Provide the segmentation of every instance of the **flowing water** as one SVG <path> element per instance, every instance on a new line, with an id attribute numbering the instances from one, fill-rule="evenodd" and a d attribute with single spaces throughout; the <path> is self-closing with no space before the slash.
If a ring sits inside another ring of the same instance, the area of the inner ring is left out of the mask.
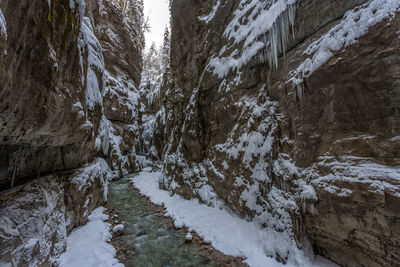
<path id="1" fill-rule="evenodd" d="M 185 234 L 184 230 L 178 230 L 174 229 L 171 219 L 163 217 L 163 212 L 161 207 L 154 206 L 138 193 L 139 192 L 130 186 L 130 180 L 135 175 L 128 175 L 128 176 L 110 184 L 110 192 L 107 206 L 108 210 L 113 210 L 119 214 L 118 221 L 124 224 L 125 227 L 123 235 L 113 238 L 112 245 L 121 250 L 117 254 L 118 259 L 126 266 L 214 266 L 220 266 L 221 263 L 213 260 L 205 247 L 195 242 L 185 244 Z"/>

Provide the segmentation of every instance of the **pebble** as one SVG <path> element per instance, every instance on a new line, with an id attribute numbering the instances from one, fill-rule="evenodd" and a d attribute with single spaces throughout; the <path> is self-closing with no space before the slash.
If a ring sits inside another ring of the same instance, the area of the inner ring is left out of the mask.
<path id="1" fill-rule="evenodd" d="M 189 232 L 188 232 L 185 238 L 185 242 L 188 243 L 192 241 L 193 239 L 193 237 L 191 233 Z"/>
<path id="2" fill-rule="evenodd" d="M 113 233 L 117 235 L 121 235 L 123 234 L 124 226 L 123 224 L 119 224 L 113 227 Z"/>

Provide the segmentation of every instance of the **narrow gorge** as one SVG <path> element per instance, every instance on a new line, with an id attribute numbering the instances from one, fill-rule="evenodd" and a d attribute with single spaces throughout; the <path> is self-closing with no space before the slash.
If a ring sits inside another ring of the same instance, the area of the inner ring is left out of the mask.
<path id="1" fill-rule="evenodd" d="M 165 29 L 162 48 L 146 39 L 150 21 L 144 10 L 154 0 L 0 0 L 0 266 L 302 266 L 383 266 L 400 266 L 400 0 L 169 0 L 170 23 Z"/>

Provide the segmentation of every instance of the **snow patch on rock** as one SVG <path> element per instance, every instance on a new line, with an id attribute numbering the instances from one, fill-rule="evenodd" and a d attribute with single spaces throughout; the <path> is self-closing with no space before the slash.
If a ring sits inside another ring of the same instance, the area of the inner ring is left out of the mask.
<path id="1" fill-rule="evenodd" d="M 353 192 L 351 190 L 344 188 L 340 188 L 334 185 L 335 182 L 342 182 L 364 184 L 368 185 L 368 186 L 371 191 L 379 193 L 383 195 L 386 192 L 391 192 L 396 195 L 400 193 L 400 167 L 388 166 L 373 162 L 373 159 L 360 157 L 348 156 L 333 157 L 331 156 L 319 157 L 319 162 L 307 170 L 305 171 L 310 173 L 309 177 L 313 177 L 311 183 L 315 188 L 319 188 L 342 197 L 350 196 Z M 315 170 L 320 167 L 331 169 L 332 173 L 322 176 L 318 175 Z"/>
<path id="2" fill-rule="evenodd" d="M 242 0 L 234 14 L 233 18 L 224 31 L 224 37 L 231 41 L 231 45 L 223 47 L 218 56 L 211 59 L 208 66 L 219 78 L 226 76 L 230 70 L 238 70 L 255 56 L 260 54 L 260 60 L 264 62 L 268 62 L 271 68 L 277 68 L 278 64 L 278 56 L 280 52 L 285 53 L 289 37 L 290 27 L 293 27 L 295 15 L 295 6 L 296 0 L 279 0 L 275 1 L 269 0 L 265 1 L 253 0 L 250 1 Z M 229 56 L 222 56 L 228 49 L 242 42 L 242 48 L 233 50 Z M 262 49 L 266 49 L 261 53 L 259 53 Z"/>
<path id="3" fill-rule="evenodd" d="M 6 21 L 1 9 L 0 10 L 0 40 L 2 39 L 7 40 L 7 34 L 6 25 Z M 4 48 L 3 53 L 5 56 L 7 53 L 7 52 Z M 0 47 L 1 50 L 3 48 L 1 47 Z"/>
<path id="4" fill-rule="evenodd" d="M 104 201 L 107 201 L 108 191 L 108 187 L 109 183 L 112 179 L 113 175 L 112 172 L 107 163 L 103 158 L 97 158 L 93 163 L 86 167 L 82 169 L 80 173 L 71 180 L 71 183 L 77 184 L 79 190 L 83 190 L 88 187 L 92 186 L 94 179 L 99 178 L 104 190 Z"/>
<path id="5" fill-rule="evenodd" d="M 339 51 L 348 46 L 357 42 L 357 39 L 364 35 L 368 32 L 369 28 L 387 18 L 392 19 L 399 10 L 400 6 L 400 0 L 375 0 L 367 4 L 362 5 L 346 13 L 344 17 L 339 24 L 334 27 L 307 48 L 304 53 L 308 58 L 295 70 L 289 74 L 293 77 L 289 80 L 297 85 L 301 84 L 305 78 L 309 77 L 314 72 L 328 61 L 333 56 L 335 52 Z"/>
<path id="6" fill-rule="evenodd" d="M 64 193 L 64 189 L 60 181 L 51 177 L 43 178 L 27 188 L 25 192 L 13 199 L 3 202 L 0 206 L 0 240 L 3 248 L 0 254 L 1 259 L 13 266 L 39 266 L 47 262 L 52 261 L 51 257 L 60 255 L 65 250 L 67 233 L 66 230 L 68 223 L 65 218 Z"/>
<path id="7" fill-rule="evenodd" d="M 0 36 L 6 39 L 7 39 L 7 38 L 6 21 L 1 9 L 0 10 Z"/>
<path id="8" fill-rule="evenodd" d="M 215 16 L 217 11 L 220 6 L 221 3 L 220 0 L 218 0 L 214 7 L 213 8 L 210 14 L 207 15 L 202 17 L 199 17 L 199 20 L 204 21 L 204 23 L 208 24 Z"/>

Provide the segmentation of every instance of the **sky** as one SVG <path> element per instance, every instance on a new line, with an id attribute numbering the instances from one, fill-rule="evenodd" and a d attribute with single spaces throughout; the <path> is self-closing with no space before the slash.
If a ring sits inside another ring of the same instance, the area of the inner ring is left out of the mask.
<path id="1" fill-rule="evenodd" d="M 168 0 L 144 0 L 144 13 L 145 17 L 149 17 L 150 26 L 151 26 L 150 32 L 146 33 L 146 48 L 148 49 L 151 45 L 153 41 L 155 42 L 158 47 L 162 45 L 163 41 L 163 37 L 165 28 L 169 23 L 169 17 Z"/>

